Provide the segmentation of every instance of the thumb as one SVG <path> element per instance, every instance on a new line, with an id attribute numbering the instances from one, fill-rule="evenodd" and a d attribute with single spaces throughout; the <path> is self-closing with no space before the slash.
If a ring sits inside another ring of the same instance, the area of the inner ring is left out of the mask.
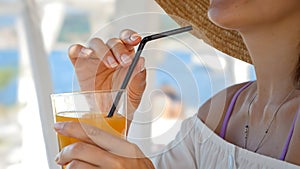
<path id="1" fill-rule="evenodd" d="M 143 94 L 146 86 L 146 69 L 143 69 L 143 70 L 136 74 L 131 81 L 129 86 L 128 87 L 128 97 L 130 102 L 134 108 L 137 108 L 139 105 Z"/>

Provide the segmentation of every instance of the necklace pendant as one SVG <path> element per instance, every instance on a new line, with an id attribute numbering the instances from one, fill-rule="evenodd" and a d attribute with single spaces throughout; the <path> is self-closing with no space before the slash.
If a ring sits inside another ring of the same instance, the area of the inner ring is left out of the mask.
<path id="1" fill-rule="evenodd" d="M 265 131 L 263 136 L 260 140 L 258 144 L 256 149 L 254 150 L 255 154 L 263 145 L 263 143 L 265 139 L 268 134 L 273 122 L 275 119 L 281 107 L 288 99 L 295 89 L 292 89 L 288 94 L 277 107 L 274 112 L 272 118 L 271 118 L 269 123 Z M 248 107 L 247 116 L 247 120 L 244 131 L 245 135 L 245 143 L 244 148 L 247 149 L 247 145 L 249 132 L 249 123 L 250 111 L 252 104 L 255 99 L 257 95 L 257 93 L 256 93 L 250 102 Z"/>
<path id="2" fill-rule="evenodd" d="M 244 131 L 246 135 L 248 133 L 249 127 L 248 125 L 245 125 L 245 128 Z"/>
<path id="3" fill-rule="evenodd" d="M 244 148 L 247 149 L 248 133 L 249 129 L 249 125 L 247 125 L 249 124 L 245 125 L 244 131 L 245 135 L 244 140 L 245 138 Z"/>

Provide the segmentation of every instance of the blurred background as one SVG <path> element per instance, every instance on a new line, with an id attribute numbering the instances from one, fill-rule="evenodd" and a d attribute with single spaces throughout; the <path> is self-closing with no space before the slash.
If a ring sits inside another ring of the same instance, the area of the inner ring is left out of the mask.
<path id="1" fill-rule="evenodd" d="M 87 1 L 81 0 L 0 0 L 0 160 L 0 169 L 47 168 L 56 168 L 54 161 L 54 156 L 57 151 L 55 135 L 52 129 L 53 121 L 50 97 L 51 93 L 71 92 L 79 90 L 73 68 L 67 56 L 68 47 L 72 44 L 77 43 L 85 44 L 90 37 L 100 37 L 104 39 L 111 37 L 118 37 L 118 32 L 125 28 L 133 29 L 144 36 L 149 34 L 179 27 L 153 0 L 91 0 Z M 134 122 L 129 134 L 128 140 L 136 143 L 150 156 L 156 153 L 172 140 L 179 129 L 181 121 L 197 113 L 197 109 L 210 97 L 222 89 L 233 84 L 255 79 L 252 66 L 243 62 L 231 58 L 205 44 L 203 41 L 188 34 L 183 34 L 170 38 L 166 38 L 157 42 L 152 42 L 147 45 L 143 54 L 146 60 L 147 78 L 147 88 L 141 105 L 135 116 Z"/>

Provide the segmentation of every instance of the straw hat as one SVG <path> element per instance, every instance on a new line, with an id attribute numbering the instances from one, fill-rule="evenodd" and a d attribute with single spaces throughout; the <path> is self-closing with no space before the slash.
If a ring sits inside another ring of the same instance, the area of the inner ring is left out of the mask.
<path id="1" fill-rule="evenodd" d="M 231 56 L 249 63 L 252 63 L 251 59 L 243 41 L 241 36 L 235 31 L 222 29 L 214 24 L 208 19 L 207 12 L 209 5 L 209 0 L 155 0 L 178 24 L 183 25 L 192 25 L 193 29 L 192 34 L 201 39 L 215 48 Z"/>

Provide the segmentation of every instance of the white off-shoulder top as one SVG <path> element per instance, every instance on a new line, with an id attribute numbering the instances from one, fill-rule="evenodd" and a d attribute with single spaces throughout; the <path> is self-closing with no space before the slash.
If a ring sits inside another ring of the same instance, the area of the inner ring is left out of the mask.
<path id="1" fill-rule="evenodd" d="M 255 153 L 239 147 L 224 140 L 207 127 L 196 115 L 195 115 L 182 122 L 181 128 L 176 137 L 172 142 L 167 145 L 163 152 L 155 156 L 152 160 L 157 169 L 300 169 L 300 167 L 293 164 L 270 157 Z"/>

